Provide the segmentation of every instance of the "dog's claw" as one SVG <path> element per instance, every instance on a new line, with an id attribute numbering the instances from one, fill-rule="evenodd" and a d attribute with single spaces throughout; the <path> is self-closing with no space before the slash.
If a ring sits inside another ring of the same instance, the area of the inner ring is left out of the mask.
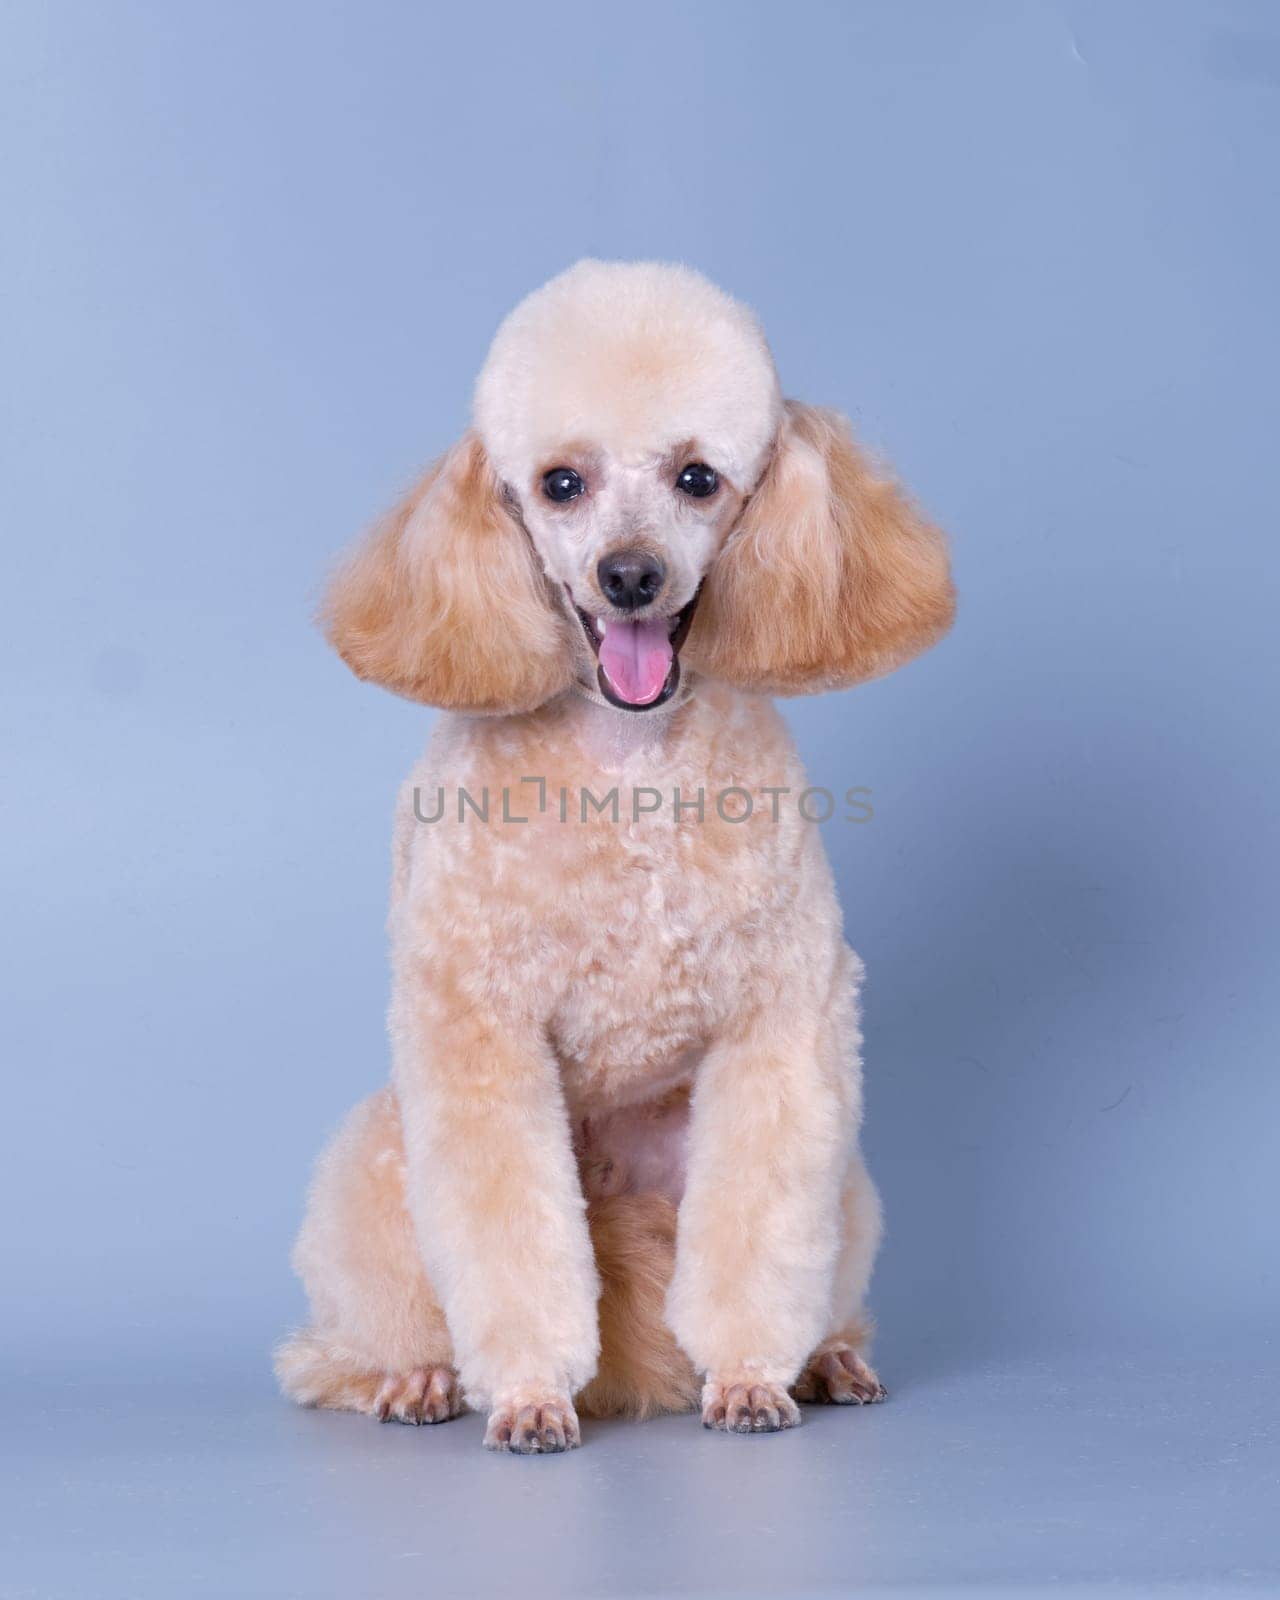
<path id="1" fill-rule="evenodd" d="M 529 1455 L 560 1453 L 577 1447 L 580 1442 L 580 1430 L 576 1411 L 566 1395 L 551 1395 L 530 1399 L 516 1398 L 495 1403 L 488 1422 L 484 1442 L 486 1448 L 500 1452 Z"/>
<path id="2" fill-rule="evenodd" d="M 456 1375 L 451 1367 L 416 1368 L 407 1373 L 393 1373 L 386 1376 L 374 1402 L 374 1416 L 382 1423 L 396 1421 L 409 1425 L 418 1426 L 446 1421 L 460 1414 L 463 1406 Z"/>
<path id="3" fill-rule="evenodd" d="M 870 1367 L 849 1344 L 837 1344 L 814 1355 L 795 1386 L 794 1393 L 803 1402 L 845 1405 L 861 1405 L 879 1403 L 887 1397 L 887 1390 Z"/>
<path id="4" fill-rule="evenodd" d="M 796 1426 L 801 1419 L 798 1407 L 783 1387 L 772 1383 L 726 1382 L 709 1379 L 702 1390 L 702 1424 L 707 1428 L 742 1434 L 778 1432 Z"/>

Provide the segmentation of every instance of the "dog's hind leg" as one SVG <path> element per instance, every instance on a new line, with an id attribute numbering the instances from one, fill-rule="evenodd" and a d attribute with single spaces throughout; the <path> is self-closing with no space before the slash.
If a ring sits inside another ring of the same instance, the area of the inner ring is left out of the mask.
<path id="1" fill-rule="evenodd" d="M 293 1262 L 310 1298 L 313 1325 L 286 1340 L 276 1352 L 276 1371 L 284 1392 L 301 1404 L 359 1411 L 387 1420 L 421 1423 L 446 1420 L 462 1409 L 446 1322 L 426 1275 L 404 1198 L 404 1158 L 399 1110 L 392 1091 L 386 1088 L 355 1107 L 319 1160 Z"/>
<path id="2" fill-rule="evenodd" d="M 833 1289 L 833 1307 L 829 1333 L 814 1350 L 792 1392 L 800 1401 L 863 1405 L 884 1399 L 886 1391 L 866 1359 L 874 1327 L 863 1305 L 882 1231 L 881 1209 L 878 1195 L 859 1153 L 855 1151 L 842 1193 L 843 1239 Z"/>

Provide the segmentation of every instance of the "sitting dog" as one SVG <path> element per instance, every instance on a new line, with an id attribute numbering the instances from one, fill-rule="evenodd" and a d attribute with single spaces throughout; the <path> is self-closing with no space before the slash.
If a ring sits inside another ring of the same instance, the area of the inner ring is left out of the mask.
<path id="1" fill-rule="evenodd" d="M 841 916 L 797 754 L 769 695 L 831 690 L 886 673 L 941 637 L 955 605 L 943 539 L 892 483 L 874 472 L 837 415 L 782 398 L 771 354 L 754 316 L 699 275 L 680 266 L 583 261 L 528 297 L 501 325 L 476 385 L 473 425 L 344 564 L 325 602 L 328 638 L 358 676 L 447 711 L 399 801 L 390 902 L 392 1083 L 355 1108 L 319 1162 L 295 1256 L 314 1319 L 277 1353 L 281 1385 L 297 1401 L 416 1423 L 445 1421 L 467 1405 L 488 1410 L 486 1446 L 521 1453 L 559 1452 L 580 1442 L 578 1417 L 700 1407 L 704 1425 L 733 1432 L 777 1431 L 800 1421 L 796 1400 L 871 1403 L 884 1393 L 868 1362 L 864 1296 L 880 1234 L 879 1201 L 860 1157 L 859 961 L 843 942 Z"/>

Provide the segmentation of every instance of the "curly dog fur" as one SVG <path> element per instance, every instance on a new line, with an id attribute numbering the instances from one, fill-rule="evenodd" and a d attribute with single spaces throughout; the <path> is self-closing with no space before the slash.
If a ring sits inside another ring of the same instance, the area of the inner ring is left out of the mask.
<path id="1" fill-rule="evenodd" d="M 782 398 L 771 354 L 753 315 L 691 270 L 666 265 L 583 262 L 528 297 L 500 328 L 477 384 L 473 425 L 352 554 L 334 579 L 323 614 L 330 641 L 359 676 L 446 711 L 399 799 L 392 892 L 392 1084 L 355 1109 L 319 1162 L 295 1256 L 313 1320 L 277 1352 L 281 1385 L 298 1401 L 416 1422 L 445 1420 L 466 1404 L 489 1411 L 488 1446 L 537 1454 L 578 1443 L 578 1413 L 642 1415 L 698 1405 L 708 1427 L 767 1432 L 799 1421 L 795 1399 L 867 1402 L 884 1393 L 867 1362 L 864 1298 L 880 1233 L 879 1203 L 857 1148 L 862 1106 L 857 959 L 843 941 L 839 907 L 817 830 L 792 800 L 807 786 L 794 747 L 768 696 L 840 688 L 889 671 L 941 637 L 955 605 L 943 539 L 893 482 L 870 465 L 839 416 Z"/>

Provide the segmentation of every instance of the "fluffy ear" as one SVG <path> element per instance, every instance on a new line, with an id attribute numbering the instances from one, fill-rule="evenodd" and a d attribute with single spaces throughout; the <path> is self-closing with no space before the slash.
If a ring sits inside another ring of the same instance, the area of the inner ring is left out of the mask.
<path id="1" fill-rule="evenodd" d="M 569 685 L 571 654 L 561 618 L 525 533 L 511 515 L 479 440 L 469 434 L 430 469 L 404 501 L 351 552 L 333 579 L 320 614 L 328 639 L 357 676 L 380 684 L 404 696 L 444 708 L 473 712 L 522 711 L 536 707 Z"/>
<path id="2" fill-rule="evenodd" d="M 884 674 L 934 643 L 949 627 L 955 608 L 945 543 L 892 482 L 877 476 L 855 445 L 846 422 L 836 414 L 788 400 L 773 458 L 708 577 L 685 654 L 691 665 L 711 676 L 754 690 L 785 695 L 839 687 Z"/>

